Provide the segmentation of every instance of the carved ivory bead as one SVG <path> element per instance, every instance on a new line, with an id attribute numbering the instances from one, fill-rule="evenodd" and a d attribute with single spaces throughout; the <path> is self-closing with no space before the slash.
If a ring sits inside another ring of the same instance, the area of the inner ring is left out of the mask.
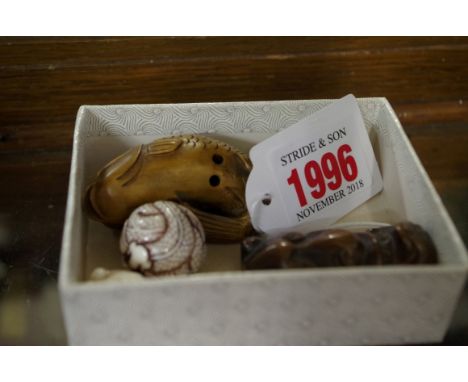
<path id="1" fill-rule="evenodd" d="M 121 233 L 120 246 L 125 262 L 130 269 L 140 272 L 145 276 L 186 274 L 198 271 L 206 255 L 205 236 L 200 220 L 187 208 L 171 201 L 158 201 L 153 203 L 147 203 L 135 209 L 125 223 Z"/>

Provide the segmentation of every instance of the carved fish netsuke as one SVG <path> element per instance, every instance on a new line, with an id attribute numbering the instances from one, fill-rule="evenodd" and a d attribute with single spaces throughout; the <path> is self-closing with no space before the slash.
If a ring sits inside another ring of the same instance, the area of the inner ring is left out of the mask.
<path id="1" fill-rule="evenodd" d="M 160 200 L 168 200 L 177 202 L 190 208 L 202 222 L 208 242 L 239 242 L 252 231 L 245 201 L 245 185 L 252 166 L 247 156 L 226 143 L 204 136 L 184 135 L 158 139 L 149 144 L 133 148 L 114 159 L 99 171 L 95 180 L 88 186 L 85 197 L 85 204 L 92 217 L 111 227 L 120 227 L 135 208 L 143 204 Z"/>

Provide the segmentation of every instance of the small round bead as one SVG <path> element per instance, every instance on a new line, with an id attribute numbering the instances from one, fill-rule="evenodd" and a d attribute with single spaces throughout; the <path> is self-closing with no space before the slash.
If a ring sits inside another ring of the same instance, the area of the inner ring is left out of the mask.
<path id="1" fill-rule="evenodd" d="M 152 203 L 147 203 L 135 209 L 125 223 L 120 237 L 120 248 L 126 264 L 130 269 L 138 271 L 147 276 L 186 274 L 198 271 L 206 255 L 205 237 L 202 225 L 198 219 L 188 208 L 170 201 L 159 201 Z"/>

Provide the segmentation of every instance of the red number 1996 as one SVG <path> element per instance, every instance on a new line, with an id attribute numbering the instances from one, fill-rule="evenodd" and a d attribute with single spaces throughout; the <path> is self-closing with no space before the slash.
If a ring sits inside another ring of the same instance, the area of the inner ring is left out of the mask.
<path id="1" fill-rule="evenodd" d="M 308 185 L 311 190 L 310 194 L 315 199 L 320 199 L 326 194 L 327 187 L 333 191 L 341 187 L 342 183 L 342 178 L 349 182 L 355 180 L 358 174 L 358 169 L 354 157 L 350 154 L 352 150 L 348 144 L 344 144 L 338 148 L 336 157 L 332 152 L 325 153 L 322 157 L 319 164 L 316 160 L 309 161 L 304 168 L 304 175 Z M 302 185 L 297 169 L 293 168 L 287 181 L 289 185 L 294 185 L 298 200 L 301 207 L 307 206 L 307 198 Z"/>

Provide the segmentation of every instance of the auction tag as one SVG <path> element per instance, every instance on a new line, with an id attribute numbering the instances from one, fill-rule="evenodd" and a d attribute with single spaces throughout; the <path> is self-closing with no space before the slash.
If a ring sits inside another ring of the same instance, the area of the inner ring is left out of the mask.
<path id="1" fill-rule="evenodd" d="M 254 146 L 250 151 L 253 168 L 246 185 L 246 201 L 253 226 L 259 231 L 274 234 L 293 229 L 300 231 L 309 231 L 325 228 L 382 190 L 383 184 L 381 176 L 357 101 L 353 95 L 348 95 Z"/>

